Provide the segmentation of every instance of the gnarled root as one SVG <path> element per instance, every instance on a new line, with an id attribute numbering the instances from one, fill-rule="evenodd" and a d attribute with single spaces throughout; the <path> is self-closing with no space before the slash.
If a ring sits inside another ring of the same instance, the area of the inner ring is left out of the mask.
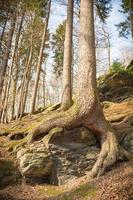
<path id="1" fill-rule="evenodd" d="M 108 170 L 116 161 L 121 160 L 128 160 L 132 158 L 132 156 L 118 144 L 116 137 L 114 133 L 115 132 L 109 131 L 107 133 L 107 137 L 105 141 L 103 142 L 101 151 L 96 162 L 93 167 L 91 171 L 91 172 L 88 173 L 89 176 L 93 178 L 104 174 L 106 170 Z"/>
<path id="2" fill-rule="evenodd" d="M 52 129 L 57 127 L 62 128 L 73 128 L 79 126 L 80 126 L 80 122 L 77 120 L 77 116 L 78 108 L 77 110 L 74 104 L 69 110 L 65 111 L 59 111 L 53 112 L 49 117 L 49 115 L 45 117 L 45 119 L 43 123 L 28 134 L 27 139 L 28 143 L 32 143 L 36 137 L 42 134 L 48 134 L 48 132 Z"/>
<path id="3" fill-rule="evenodd" d="M 57 111 L 53 113 L 49 116 L 45 117 L 45 121 L 38 127 L 31 132 L 27 137 L 28 143 L 31 143 L 36 137 L 37 136 L 44 133 L 45 137 L 44 136 L 43 141 L 48 148 L 49 139 L 56 133 L 55 128 L 74 128 L 80 126 L 86 126 L 89 130 L 89 128 L 95 131 L 97 130 L 102 139 L 102 146 L 101 151 L 98 158 L 91 171 L 91 172 L 88 173 L 89 177 L 94 177 L 102 175 L 107 170 L 116 162 L 119 160 L 127 159 L 127 160 L 131 158 L 130 154 L 120 146 L 117 140 L 115 133 L 107 123 L 105 119 L 103 117 L 97 124 L 97 120 L 94 121 L 87 117 L 86 120 L 82 120 L 80 115 L 74 105 L 70 108 L 70 109 L 64 112 L 64 111 Z"/>
<path id="4" fill-rule="evenodd" d="M 49 142 L 53 135 L 60 133 L 64 132 L 63 131 L 63 128 L 57 128 L 59 127 L 51 129 L 47 135 L 46 134 L 42 140 L 46 147 L 47 149 L 49 146 Z"/>

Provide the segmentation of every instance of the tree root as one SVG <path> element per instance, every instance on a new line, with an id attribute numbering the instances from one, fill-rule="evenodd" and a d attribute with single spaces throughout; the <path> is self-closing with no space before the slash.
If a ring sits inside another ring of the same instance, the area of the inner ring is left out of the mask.
<path id="1" fill-rule="evenodd" d="M 45 136 L 44 137 L 42 140 L 46 147 L 47 149 L 49 146 L 49 142 L 53 135 L 57 134 L 58 133 L 62 133 L 63 132 L 63 128 L 57 128 L 59 127 L 51 129 L 47 135 Z"/>
<path id="2" fill-rule="evenodd" d="M 96 162 L 95 163 L 92 169 L 88 174 L 88 176 L 93 178 L 94 177 L 102 175 L 107 170 L 119 160 L 123 160 L 125 159 L 127 160 L 133 157 L 125 150 L 120 146 L 118 142 L 115 134 L 104 118 L 101 118 L 100 124 L 99 122 L 98 125 L 95 118 L 95 122 L 87 117 L 87 122 L 86 126 L 89 130 L 90 127 L 93 130 L 97 130 L 99 133 L 99 135 L 102 139 L 102 146 L 101 151 Z M 57 111 L 53 112 L 50 116 L 46 116 L 45 121 L 38 127 L 31 132 L 27 137 L 27 139 L 28 143 L 29 143 L 33 142 L 36 137 L 41 134 L 44 134 L 45 136 L 43 139 L 43 141 L 48 149 L 48 144 L 51 138 L 55 133 L 60 132 L 59 130 L 63 130 L 63 128 L 75 128 L 80 126 L 84 126 L 86 122 L 82 121 L 78 112 L 78 108 L 77 110 L 73 105 L 69 110 L 65 111 Z M 88 123 L 91 121 L 93 123 Z"/>
<path id="3" fill-rule="evenodd" d="M 122 148 L 118 143 L 116 139 L 116 137 L 114 133 L 110 131 L 107 132 L 107 137 L 106 141 L 102 144 L 102 148 L 97 160 L 92 169 L 88 174 L 89 177 L 93 178 L 104 174 L 106 170 L 107 170 L 113 166 L 118 160 L 127 160 L 132 159 L 132 155 Z"/>
<path id="4" fill-rule="evenodd" d="M 42 134 L 48 134 L 51 129 L 56 128 L 71 128 L 75 127 L 80 126 L 80 122 L 77 119 L 77 114 L 78 110 L 74 104 L 69 110 L 65 111 L 57 111 L 53 112 L 49 117 L 49 115 L 45 117 L 45 119 L 43 123 L 32 131 L 32 132 L 29 133 L 27 137 L 27 141 L 28 143 L 32 143 L 36 137 Z"/>

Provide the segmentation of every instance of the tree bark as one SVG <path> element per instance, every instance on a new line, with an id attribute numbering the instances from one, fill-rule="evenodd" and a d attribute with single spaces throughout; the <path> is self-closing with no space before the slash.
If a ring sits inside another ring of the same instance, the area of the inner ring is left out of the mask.
<path id="1" fill-rule="evenodd" d="M 5 97 L 3 101 L 3 105 L 2 114 L 0 120 L 1 123 L 7 122 L 6 119 L 7 110 L 8 106 L 8 102 L 10 89 L 11 83 L 12 70 L 12 66 L 10 66 L 9 72 L 7 85 Z"/>
<path id="2" fill-rule="evenodd" d="M 9 9 L 7 12 L 6 20 L 5 20 L 2 32 L 0 39 L 0 49 L 1 51 L 1 47 L 4 35 L 6 27 L 6 26 L 8 19 Z"/>
<path id="3" fill-rule="evenodd" d="M 23 98 L 21 99 L 23 99 L 21 103 L 20 118 L 21 119 L 24 113 L 26 105 L 26 102 L 28 94 L 29 82 L 30 82 L 31 68 L 32 59 L 33 51 L 33 47 L 31 47 L 31 50 L 28 63 L 27 68 L 28 68 L 26 77 L 25 82 L 25 89 L 23 94 Z"/>
<path id="4" fill-rule="evenodd" d="M 33 34 L 31 37 L 31 44 L 29 53 L 28 58 L 28 60 L 26 57 L 26 64 L 25 71 L 23 76 L 21 89 L 20 96 L 19 106 L 18 111 L 17 118 L 21 117 L 19 118 L 21 118 L 24 112 L 25 108 L 27 95 L 29 83 L 31 70 L 31 66 L 33 51 Z"/>
<path id="5" fill-rule="evenodd" d="M 16 15 L 14 15 L 11 20 L 11 27 L 9 33 L 7 44 L 5 53 L 3 59 L 2 67 L 0 71 L 0 97 L 2 92 L 4 80 L 7 68 L 9 56 L 11 48 L 12 40 L 15 28 L 16 20 Z"/>
<path id="6" fill-rule="evenodd" d="M 43 53 L 45 45 L 47 30 L 49 18 L 50 11 L 51 5 L 51 0 L 49 0 L 48 5 L 48 11 L 45 22 L 44 26 L 44 30 L 43 32 L 41 45 L 39 54 L 37 68 L 36 73 L 35 82 L 33 90 L 33 93 L 31 107 L 31 113 L 34 113 L 35 112 L 35 108 L 36 100 L 37 92 L 39 81 L 41 68 L 43 56 Z"/>
<path id="7" fill-rule="evenodd" d="M 68 0 L 67 11 L 66 29 L 65 34 L 64 51 L 63 71 L 63 78 L 62 76 L 63 81 L 62 82 L 63 86 L 62 95 L 61 106 L 63 110 L 67 110 L 72 104 L 72 83 L 71 76 L 72 66 L 71 68 L 72 62 L 72 45 L 73 27 L 73 7 L 74 1 L 72 0 Z"/>

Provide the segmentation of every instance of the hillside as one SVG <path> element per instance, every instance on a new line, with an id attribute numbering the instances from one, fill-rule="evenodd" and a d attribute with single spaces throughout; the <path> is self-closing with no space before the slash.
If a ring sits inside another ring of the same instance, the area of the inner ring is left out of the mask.
<path id="1" fill-rule="evenodd" d="M 92 167 L 100 151 L 100 147 L 96 137 L 90 131 L 83 127 L 78 128 L 71 130 L 65 130 L 57 128 L 54 135 L 51 138 L 47 147 L 45 142 L 42 137 L 36 138 L 36 140 L 33 144 L 27 145 L 26 141 L 26 137 L 28 133 L 45 119 L 45 116 L 49 115 L 53 112 L 57 112 L 59 105 L 58 105 L 47 108 L 42 112 L 35 115 L 26 115 L 20 120 L 15 120 L 7 124 L 0 125 L 0 153 L 1 157 L 0 162 L 0 184 L 1 188 L 0 193 L 0 200 L 10 200 L 8 199 L 17 200 L 21 199 L 26 200 L 33 199 L 37 200 L 50 199 L 59 199 L 82 200 L 86 199 L 91 200 L 99 200 L 99 195 L 101 200 L 108 199 L 116 199 L 127 200 L 132 199 L 133 194 L 132 161 L 123 163 L 119 163 L 103 176 L 93 180 L 88 180 L 86 174 Z M 100 100 L 107 120 L 116 131 L 117 137 L 121 145 L 130 152 L 133 153 L 133 110 L 132 85 L 128 84 L 126 79 L 121 78 L 121 74 L 113 75 L 113 77 L 117 77 L 115 82 L 115 86 L 110 83 L 110 76 L 105 77 L 105 84 L 103 80 L 101 85 L 99 86 L 100 96 L 103 95 L 105 99 Z M 113 102 L 107 100 L 106 91 L 102 89 L 107 87 L 111 89 L 107 92 L 113 95 Z M 118 93 L 112 94 L 111 91 L 114 92 L 113 87 L 117 88 Z M 51 186 L 53 185 L 59 185 L 57 186 Z"/>

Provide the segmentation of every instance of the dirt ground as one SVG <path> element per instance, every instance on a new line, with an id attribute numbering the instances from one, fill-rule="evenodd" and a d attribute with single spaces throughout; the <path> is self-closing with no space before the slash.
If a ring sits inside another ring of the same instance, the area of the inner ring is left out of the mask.
<path id="1" fill-rule="evenodd" d="M 26 185 L 23 183 L 6 187 L 6 188 L 0 190 L 0 200 L 132 200 L 133 198 L 133 164 L 130 160 L 130 162 L 120 163 L 117 164 L 114 169 L 107 173 L 103 176 L 90 181 L 86 179 L 78 179 L 72 182 L 62 186 L 39 185 Z"/>

